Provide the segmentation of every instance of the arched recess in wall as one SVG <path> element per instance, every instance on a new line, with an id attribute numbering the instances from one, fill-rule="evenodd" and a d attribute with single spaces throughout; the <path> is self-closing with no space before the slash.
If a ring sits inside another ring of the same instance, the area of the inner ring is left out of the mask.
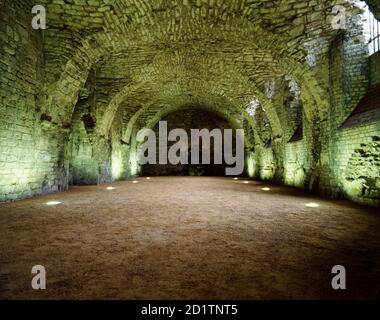
<path id="1" fill-rule="evenodd" d="M 158 98 L 152 102 L 142 107 L 130 117 L 123 135 L 123 140 L 128 143 L 131 139 L 132 129 L 136 127 L 141 127 L 141 125 L 145 125 L 144 119 L 151 117 L 154 119 L 159 119 L 164 113 L 173 112 L 187 105 L 202 106 L 209 111 L 214 112 L 234 123 L 236 127 L 242 126 L 242 120 L 245 119 L 254 129 L 254 124 L 252 119 L 246 111 L 237 106 L 224 96 L 219 96 L 191 94 L 184 94 L 173 95 L 165 99 L 160 99 Z"/>
<path id="2" fill-rule="evenodd" d="M 139 143 L 136 142 L 136 136 L 138 131 L 142 129 L 152 129 L 156 128 L 161 120 L 171 119 L 168 124 L 170 129 L 174 129 L 178 127 L 173 127 L 173 121 L 184 121 L 179 128 L 186 127 L 190 135 L 190 129 L 203 129 L 205 128 L 209 130 L 217 129 L 219 125 L 211 127 L 209 122 L 205 122 L 205 127 L 198 127 L 200 124 L 190 128 L 188 122 L 181 118 L 183 114 L 191 114 L 193 118 L 197 113 L 206 115 L 207 120 L 207 114 L 214 114 L 216 119 L 224 121 L 227 126 L 224 126 L 224 129 L 231 129 L 235 130 L 244 128 L 243 127 L 240 114 L 233 114 L 215 106 L 216 105 L 208 105 L 194 102 L 180 103 L 176 100 L 178 104 L 159 105 L 157 109 L 153 107 L 156 104 L 152 104 L 152 110 L 147 109 L 144 113 L 140 113 L 134 124 L 132 131 L 128 148 L 132 156 L 129 160 L 128 166 L 137 168 L 139 167 L 137 163 L 132 163 L 136 160 L 134 156 L 139 148 Z M 120 157 L 120 144 L 118 144 L 118 139 L 113 139 L 114 143 L 113 156 L 113 167 L 116 166 L 116 170 L 112 171 L 117 173 L 117 169 L 123 167 L 121 158 Z M 244 140 L 244 147 L 249 150 L 255 143 L 255 139 L 252 133 L 248 131 L 244 131 L 245 135 Z M 196 123 L 205 121 L 203 118 L 197 118 L 196 122 L 195 119 L 190 117 L 191 122 L 195 121 Z M 169 117 L 175 114 L 178 114 L 175 119 Z M 157 166 L 156 171 L 166 170 L 164 169 L 160 169 Z M 233 140 L 233 146 L 235 146 L 235 140 Z"/>
<path id="3" fill-rule="evenodd" d="M 113 167 L 117 168 L 112 170 L 116 174 L 116 178 L 121 176 L 118 172 L 120 168 L 127 167 L 131 167 L 132 172 L 128 173 L 132 175 L 137 174 L 138 168 L 136 161 L 136 153 L 137 147 L 135 139 L 138 130 L 145 128 L 152 129 L 160 120 L 171 113 L 186 109 L 190 107 L 195 108 L 213 113 L 229 122 L 234 129 L 244 129 L 243 118 L 253 124 L 248 114 L 242 115 L 241 110 L 223 97 L 215 97 L 210 102 L 210 97 L 204 97 L 184 95 L 178 96 L 171 96 L 171 99 L 163 101 L 158 100 L 140 109 L 130 117 L 129 121 L 125 123 L 122 135 L 112 139 L 113 143 Z M 253 131 L 245 130 L 245 146 L 250 151 L 257 142 Z M 123 159 L 120 142 L 124 147 L 127 153 L 123 153 L 130 159 Z M 116 116 L 114 121 L 119 121 L 120 117 Z M 117 127 L 115 124 L 111 128 Z"/>
<path id="4" fill-rule="evenodd" d="M 170 114 L 174 113 L 181 110 L 185 110 L 190 108 L 195 109 L 203 110 L 208 112 L 213 113 L 229 122 L 232 129 L 243 129 L 243 125 L 241 120 L 236 117 L 237 115 L 227 111 L 221 109 L 212 105 L 203 104 L 199 103 L 194 104 L 194 102 L 189 102 L 185 104 L 179 103 L 175 105 L 170 105 L 162 106 L 157 110 L 153 110 L 146 109 L 144 113 L 140 113 L 138 118 L 135 122 L 135 126 L 139 129 L 145 128 L 152 129 L 157 123 Z M 246 135 L 245 140 L 246 146 L 252 146 L 255 142 L 254 137 Z M 124 137 L 128 139 L 127 132 Z M 151 115 L 151 111 L 155 112 L 155 114 Z"/>

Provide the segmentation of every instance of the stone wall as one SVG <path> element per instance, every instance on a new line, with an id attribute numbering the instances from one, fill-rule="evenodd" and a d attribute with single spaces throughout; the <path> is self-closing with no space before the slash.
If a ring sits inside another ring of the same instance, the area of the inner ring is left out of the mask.
<path id="1" fill-rule="evenodd" d="M 288 141 L 284 147 L 284 158 L 283 162 L 284 168 L 284 174 L 283 181 L 286 185 L 304 189 L 313 190 L 314 186 L 310 184 L 312 177 L 312 166 L 313 162 L 312 155 L 313 150 L 309 147 L 312 145 L 310 124 L 304 120 L 302 139 L 295 141 Z"/>
<path id="2" fill-rule="evenodd" d="M 344 197 L 363 204 L 367 204 L 376 206 L 380 205 L 380 123 L 374 123 L 349 129 L 343 129 L 339 130 L 335 137 L 334 168 L 336 174 L 340 196 Z"/>
<path id="3" fill-rule="evenodd" d="M 380 132 L 380 126 L 378 122 L 374 121 L 367 116 L 368 112 L 361 112 L 357 110 L 358 105 L 366 95 L 371 85 L 377 83 L 377 54 L 368 58 L 367 46 L 359 32 L 355 33 L 357 29 L 353 28 L 349 31 L 350 38 L 345 34 L 335 40 L 331 47 L 330 54 L 330 60 L 331 108 L 329 116 L 329 140 L 330 152 L 328 161 L 329 165 L 330 196 L 347 198 L 363 204 L 378 205 L 379 192 L 377 180 L 380 176 L 375 166 L 378 153 L 376 145 Z"/>
<path id="4" fill-rule="evenodd" d="M 96 137 L 94 130 L 95 123 L 92 117 L 87 99 L 85 99 L 78 102 L 73 116 L 72 127 L 70 138 L 69 149 L 70 170 L 69 183 L 75 185 L 83 185 L 98 184 L 99 178 L 99 164 L 94 153 L 94 144 Z"/>
<path id="5" fill-rule="evenodd" d="M 43 78 L 43 68 L 42 39 L 41 33 L 31 29 L 31 15 L 32 1 L 16 0 L 14 1 L 7 1 L 1 6 L 0 17 L 0 201 L 7 200 L 15 200 L 47 192 L 61 191 L 67 188 L 67 167 L 64 143 L 67 132 L 56 124 L 51 122 L 50 118 L 39 113 L 39 91 Z"/>

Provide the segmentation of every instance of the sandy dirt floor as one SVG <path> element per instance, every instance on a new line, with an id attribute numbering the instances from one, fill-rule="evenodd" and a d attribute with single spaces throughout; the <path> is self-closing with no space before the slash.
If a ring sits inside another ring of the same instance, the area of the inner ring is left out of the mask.
<path id="1" fill-rule="evenodd" d="M 380 214 L 375 210 L 340 201 L 329 201 L 289 188 L 270 186 L 271 191 L 263 191 L 266 183 L 222 178 L 161 177 L 148 180 L 139 177 L 137 184 L 130 181 L 113 183 L 114 190 L 107 190 L 108 186 L 73 187 L 69 192 L 38 197 L 15 203 L 0 205 L 0 298 L 5 299 L 237 299 L 344 298 L 380 298 Z M 344 265 L 347 270 L 347 291 L 334 291 L 331 287 L 331 270 L 334 265 Z M 31 287 L 33 265 L 44 265 L 47 271 L 47 291 L 33 291 Z M 62 202 L 54 207 L 45 204 L 52 201 Z M 320 206 L 315 208 L 306 207 L 311 202 Z"/>

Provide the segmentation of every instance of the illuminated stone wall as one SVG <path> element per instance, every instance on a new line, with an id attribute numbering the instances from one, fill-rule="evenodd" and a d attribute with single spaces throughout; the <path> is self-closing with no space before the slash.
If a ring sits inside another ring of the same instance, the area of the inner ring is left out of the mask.
<path id="1" fill-rule="evenodd" d="M 312 149 L 311 151 L 309 147 L 310 143 L 310 138 L 306 130 L 306 124 L 303 130 L 304 134 L 303 133 L 302 139 L 295 141 L 290 141 L 285 144 L 284 158 L 283 162 L 284 168 L 283 181 L 286 185 L 293 186 L 304 189 L 313 189 L 309 188 L 309 184 L 311 172 L 312 154 L 311 156 Z"/>
<path id="2" fill-rule="evenodd" d="M 379 67 L 374 65 L 378 55 L 368 58 L 367 48 L 359 33 L 358 35 L 353 34 L 349 39 L 346 35 L 336 39 L 331 50 L 331 59 L 330 64 L 332 93 L 331 97 L 332 105 L 330 116 L 330 156 L 329 163 L 331 175 L 330 192 L 335 196 L 350 199 L 363 204 L 379 205 L 379 183 L 380 173 L 377 166 L 378 149 L 377 145 L 380 134 L 380 124 L 368 114 L 376 110 L 359 112 L 355 110 L 365 96 L 370 87 L 377 81 Z"/>
<path id="3" fill-rule="evenodd" d="M 70 169 L 70 183 L 75 185 L 98 184 L 99 176 L 99 164 L 95 156 L 95 148 L 96 136 L 93 131 L 95 124 L 90 112 L 89 111 L 90 107 L 87 100 L 79 100 L 76 107 L 73 117 L 72 126 L 72 131 L 70 137 L 69 149 Z"/>
<path id="4" fill-rule="evenodd" d="M 1 5 L 0 18 L 0 139 L 0 201 L 17 199 L 48 192 L 65 190 L 67 185 L 67 160 L 65 150 L 65 138 L 67 134 L 64 128 L 52 122 L 50 117 L 42 115 L 39 109 L 40 90 L 43 73 L 42 34 L 31 30 L 31 20 L 29 12 L 25 9 L 26 5 L 32 6 L 32 1 L 16 0 L 11 2 L 7 1 Z"/>
<path id="5" fill-rule="evenodd" d="M 334 144 L 335 144 L 334 165 L 335 172 L 337 177 L 338 189 L 341 197 L 346 197 L 363 204 L 380 205 L 380 146 L 380 123 L 374 123 L 349 129 L 342 129 L 336 134 Z"/>

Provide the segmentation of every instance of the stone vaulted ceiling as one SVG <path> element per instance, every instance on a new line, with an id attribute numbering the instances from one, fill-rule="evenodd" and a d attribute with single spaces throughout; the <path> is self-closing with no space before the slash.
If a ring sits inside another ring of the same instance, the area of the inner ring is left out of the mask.
<path id="1" fill-rule="evenodd" d="M 158 0 L 41 0 L 37 2 L 46 5 L 48 14 L 48 30 L 44 31 L 44 50 L 46 70 L 46 97 L 43 105 L 48 113 L 64 122 L 70 122 L 76 103 L 90 77 L 94 86 L 95 111 L 99 130 L 106 136 L 115 117 L 125 117 L 127 122 L 137 114 L 141 123 L 145 124 L 166 108 L 180 108 L 186 105 L 203 105 L 223 113 L 230 118 L 244 117 L 246 107 L 255 96 L 265 108 L 275 133 L 281 134 L 281 123 L 278 109 L 266 92 L 267 84 L 287 76 L 299 83 L 306 113 L 310 119 L 316 116 L 323 118 L 326 107 L 324 101 L 323 67 L 316 68 L 316 64 L 322 65 L 331 40 L 338 32 L 331 27 L 332 7 L 337 4 L 345 4 L 348 10 L 353 9 L 344 1 L 312 0 L 305 1 L 285 0 L 229 0 L 180 0 L 176 1 Z"/>

